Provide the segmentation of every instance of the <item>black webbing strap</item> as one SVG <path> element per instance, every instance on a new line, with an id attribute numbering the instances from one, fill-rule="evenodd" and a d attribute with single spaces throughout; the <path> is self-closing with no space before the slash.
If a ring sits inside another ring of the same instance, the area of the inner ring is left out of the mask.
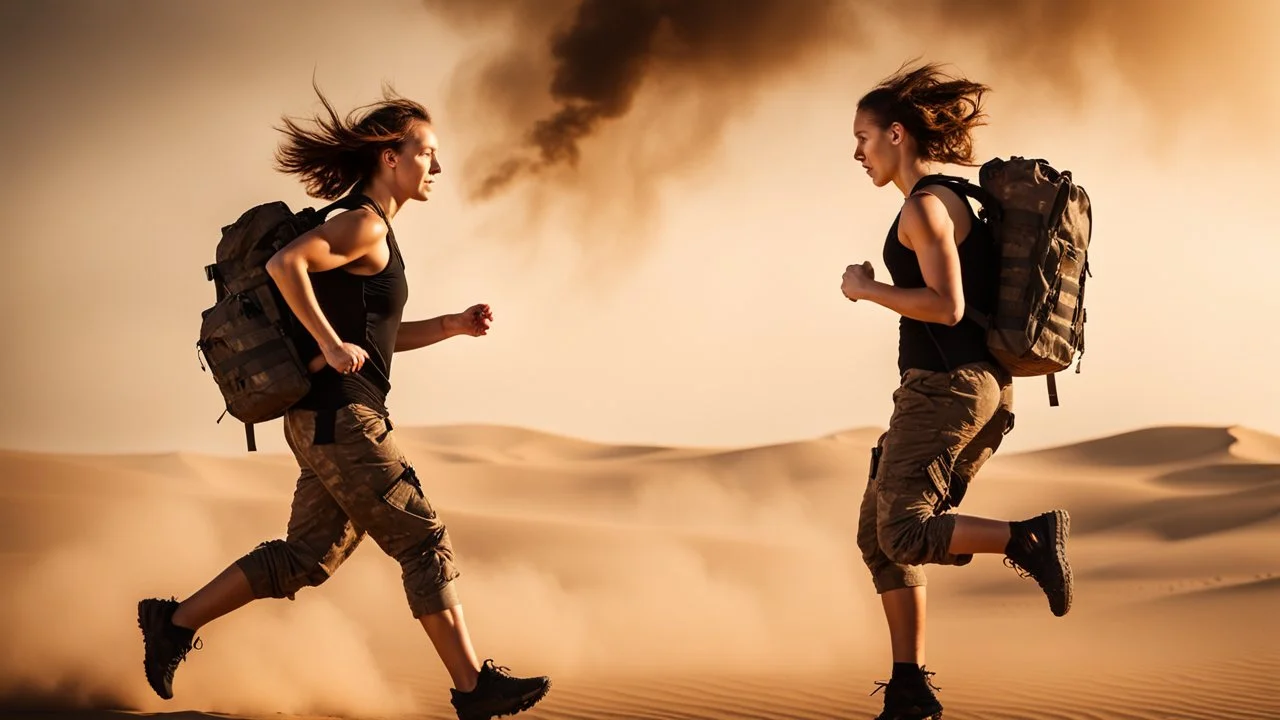
<path id="1" fill-rule="evenodd" d="M 315 430 L 313 438 L 313 445 L 317 446 L 334 444 L 335 440 L 336 424 L 336 410 L 330 409 L 322 409 L 316 411 L 315 422 Z"/>
<path id="2" fill-rule="evenodd" d="M 266 343 L 238 353 L 232 359 L 220 364 L 219 369 L 224 373 L 228 373 L 234 370 L 239 370 L 252 363 L 280 354 L 282 350 L 281 345 Z"/>

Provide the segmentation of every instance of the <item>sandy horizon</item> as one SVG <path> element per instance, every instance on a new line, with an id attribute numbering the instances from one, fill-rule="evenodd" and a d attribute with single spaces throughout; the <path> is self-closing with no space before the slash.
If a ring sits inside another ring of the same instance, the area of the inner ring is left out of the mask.
<path id="1" fill-rule="evenodd" d="M 479 652 L 520 673 L 551 674 L 555 686 L 528 718 L 872 718 L 879 710 L 874 681 L 888 679 L 887 634 L 853 538 L 874 428 L 860 428 L 783 444 L 722 448 L 608 445 L 514 427 L 470 425 L 396 428 L 454 539 L 463 572 L 459 587 Z M 288 601 L 260 601 L 201 630 L 204 645 L 178 669 L 175 701 L 159 701 L 145 685 L 133 605 L 141 596 L 185 596 L 253 544 L 282 534 L 294 477 L 293 458 L 274 453 L 225 457 L 186 452 L 139 455 L 79 455 L 2 451 L 0 455 L 0 563 L 11 584 L 0 600 L 0 716 L 95 720 L 161 713 L 174 718 L 449 717 L 447 678 L 405 605 L 396 566 L 369 542 L 329 582 Z M 1076 605 L 1066 618 L 1052 618 L 1038 589 L 988 557 L 966 568 L 930 568 L 929 661 L 948 719 L 1280 718 L 1280 692 L 1271 680 L 1280 663 L 1275 603 L 1280 599 L 1280 437 L 1240 426 L 1155 426 L 1037 450 L 996 455 L 964 502 L 965 513 L 1017 519 L 1054 506 L 1072 512 Z"/>

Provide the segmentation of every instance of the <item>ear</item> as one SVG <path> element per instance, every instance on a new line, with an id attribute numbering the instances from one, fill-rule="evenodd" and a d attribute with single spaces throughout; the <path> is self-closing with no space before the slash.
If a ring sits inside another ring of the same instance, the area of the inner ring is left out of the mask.
<path id="1" fill-rule="evenodd" d="M 899 122 L 894 122 L 889 126 L 888 130 L 891 144 L 898 145 L 904 141 L 906 136 L 905 127 Z"/>
<path id="2" fill-rule="evenodd" d="M 397 154 L 392 148 L 385 148 L 382 152 L 381 156 L 384 163 L 389 167 L 393 169 L 396 167 L 397 159 Z"/>

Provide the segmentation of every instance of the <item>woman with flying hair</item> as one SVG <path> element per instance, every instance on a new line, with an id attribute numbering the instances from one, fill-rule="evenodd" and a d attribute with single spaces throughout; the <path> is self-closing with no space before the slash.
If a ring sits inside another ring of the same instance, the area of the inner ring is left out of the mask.
<path id="1" fill-rule="evenodd" d="M 491 661 L 480 663 L 468 633 L 454 581 L 459 574 L 447 530 L 426 497 L 412 465 L 399 448 L 386 405 L 393 353 L 422 348 L 458 335 L 484 336 L 493 317 L 487 305 L 478 304 L 463 312 L 417 321 L 401 321 L 408 294 L 406 268 L 391 223 L 411 201 L 427 201 L 441 168 L 437 155 L 439 144 L 429 112 L 418 103 L 390 95 L 343 120 L 321 94 L 328 118 L 316 118 L 311 130 L 286 117 L 277 169 L 300 177 L 310 196 L 331 200 L 340 212 L 285 246 L 268 262 L 267 269 L 287 304 L 308 333 L 300 349 L 311 360 L 312 390 L 283 417 L 284 432 L 300 468 L 285 539 L 261 543 L 184 601 L 145 598 L 137 607 L 144 640 L 146 680 L 162 698 L 171 698 L 174 672 L 193 646 L 194 633 L 209 622 L 260 598 L 291 598 L 302 588 L 322 584 L 347 559 L 366 535 L 401 565 L 408 607 L 426 633 L 453 680 L 452 701 L 460 720 L 484 720 L 529 709 L 547 693 L 551 681 L 544 677 L 516 679 Z"/>
<path id="2" fill-rule="evenodd" d="M 896 73 L 859 99 L 855 119 L 856 157 L 876 188 L 892 184 L 905 199 L 884 240 L 883 257 L 891 282 L 876 281 L 870 262 L 847 267 L 841 288 L 847 299 L 873 302 L 899 314 L 898 367 L 901 376 L 888 429 L 877 444 L 859 519 L 858 542 L 886 614 L 894 661 L 890 682 L 876 684 L 885 689 L 885 708 L 878 720 L 924 720 L 943 712 L 924 666 L 925 564 L 965 565 L 978 553 L 1003 554 L 1008 565 L 1035 579 L 1047 596 L 1053 615 L 1066 615 L 1072 600 L 1072 575 L 1065 553 L 1070 518 L 1065 510 L 1054 510 L 1024 521 L 993 520 L 947 512 L 959 505 L 972 479 L 1013 426 L 1012 377 L 988 352 L 985 329 L 965 315 L 967 307 L 984 316 L 995 308 L 1001 258 L 990 230 L 955 187 L 956 178 L 937 173 L 938 164 L 973 165 L 972 129 L 983 120 L 981 100 L 988 86 L 944 74 L 934 63 Z"/>

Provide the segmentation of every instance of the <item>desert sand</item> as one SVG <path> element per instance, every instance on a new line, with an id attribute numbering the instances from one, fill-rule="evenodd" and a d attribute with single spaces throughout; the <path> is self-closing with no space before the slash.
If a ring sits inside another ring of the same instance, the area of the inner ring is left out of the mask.
<path id="1" fill-rule="evenodd" d="M 479 652 L 518 673 L 553 675 L 551 695 L 525 717 L 542 720 L 743 718 L 766 719 L 873 718 L 882 704 L 873 681 L 889 679 L 887 633 L 853 537 L 874 429 L 859 429 L 795 443 L 749 448 L 621 447 L 503 427 L 397 428 L 432 500 L 448 524 L 460 558 L 464 606 Z M 174 701 L 158 700 L 144 682 L 134 603 L 144 596 L 184 597 L 240 554 L 283 533 L 295 471 L 287 456 L 81 456 L 0 452 L 0 716 L 95 720 L 161 713 L 170 718 L 449 717 L 447 677 L 406 607 L 397 566 L 369 540 L 330 582 L 287 600 L 260 601 L 201 630 L 203 644 L 178 671 Z M 1054 618 L 1038 588 L 987 555 L 965 568 L 931 568 L 928 662 L 949 720 L 1071 720 L 1280 718 L 1280 438 L 1239 427 L 1158 427 L 1042 451 L 996 455 L 965 499 L 965 513 L 1018 519 L 1055 506 L 1072 512 L 1076 603 L 1067 618 Z"/>

